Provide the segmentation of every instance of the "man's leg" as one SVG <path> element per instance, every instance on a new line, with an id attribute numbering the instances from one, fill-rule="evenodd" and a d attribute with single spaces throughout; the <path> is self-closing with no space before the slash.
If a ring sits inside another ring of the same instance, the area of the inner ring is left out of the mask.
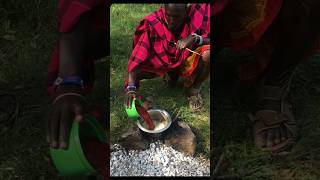
<path id="1" fill-rule="evenodd" d="M 198 68 L 196 77 L 194 82 L 190 88 L 199 89 L 203 81 L 205 81 L 208 77 L 210 73 L 210 50 L 207 50 L 203 52 L 199 62 L 199 68 Z"/>
<path id="2" fill-rule="evenodd" d="M 200 89 L 201 85 L 208 77 L 210 73 L 210 50 L 207 50 L 202 53 L 202 56 L 199 61 L 198 67 L 196 70 L 196 76 L 194 82 L 189 89 L 188 96 L 189 94 L 189 102 L 190 108 L 194 109 L 192 110 L 197 110 L 201 108 L 203 106 L 203 102 L 200 93 Z"/>
<path id="3" fill-rule="evenodd" d="M 167 73 L 164 77 L 164 80 L 166 84 L 169 88 L 171 88 L 175 87 L 178 81 L 179 77 L 179 70 L 177 70 L 168 72 Z"/>
<path id="4" fill-rule="evenodd" d="M 261 87 L 259 99 L 256 106 L 254 122 L 255 143 L 260 146 L 271 150 L 272 151 L 277 151 L 288 146 L 285 145 L 294 135 L 296 126 L 292 112 L 291 105 L 288 100 L 288 93 L 290 81 L 294 70 L 296 66 L 303 58 L 312 47 L 318 35 L 319 30 L 319 23 L 315 23 L 319 17 L 319 14 L 315 7 L 319 7 L 319 3 L 314 2 L 313 7 L 311 6 L 305 7 L 301 1 L 285 1 L 279 16 L 280 28 L 281 29 L 279 42 L 272 55 L 269 67 L 266 72 L 263 84 Z M 269 125 L 265 127 L 261 121 Z"/>
<path id="5" fill-rule="evenodd" d="M 73 75 L 83 75 L 84 81 L 93 83 L 94 77 L 94 67 L 93 60 L 103 57 L 107 55 L 107 31 L 100 29 L 102 30 L 91 29 L 89 23 L 90 19 L 88 13 L 83 15 L 82 15 L 79 21 L 72 31 L 65 33 L 60 33 L 59 40 L 60 70 L 59 72 L 61 77 Z"/>

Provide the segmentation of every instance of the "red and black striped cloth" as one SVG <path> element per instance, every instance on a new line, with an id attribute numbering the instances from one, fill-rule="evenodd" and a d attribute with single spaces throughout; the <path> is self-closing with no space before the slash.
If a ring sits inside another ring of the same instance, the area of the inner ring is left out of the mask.
<path id="1" fill-rule="evenodd" d="M 57 29 L 59 33 L 63 33 L 70 32 L 75 25 L 79 20 L 84 13 L 88 13 L 90 21 L 90 28 L 94 30 L 106 30 L 106 34 L 108 29 L 109 23 L 107 20 L 108 13 L 108 5 L 106 0 L 59 0 L 57 12 L 58 16 L 58 27 Z M 47 91 L 49 95 L 54 96 L 54 88 L 53 84 L 58 75 L 59 71 L 59 50 L 56 44 L 50 62 L 48 66 L 47 85 Z M 89 92 L 93 87 L 94 71 L 94 59 L 85 59 L 83 66 L 83 74 L 84 86 L 83 93 L 85 94 Z M 101 49 L 103 50 L 107 48 L 107 47 Z"/>
<path id="2" fill-rule="evenodd" d="M 178 50 L 173 43 L 178 40 L 186 37 L 193 33 L 200 34 L 204 39 L 210 36 L 210 4 L 192 4 L 187 14 L 187 17 L 179 37 L 175 38 L 173 34 L 167 28 L 165 17 L 165 8 L 163 7 L 156 11 L 145 17 L 136 28 L 133 41 L 133 50 L 128 63 L 128 71 L 130 72 L 139 66 L 142 73 L 145 72 L 153 73 L 159 76 L 163 75 L 167 72 L 178 68 L 182 63 L 190 54 L 190 52 L 185 50 Z"/>

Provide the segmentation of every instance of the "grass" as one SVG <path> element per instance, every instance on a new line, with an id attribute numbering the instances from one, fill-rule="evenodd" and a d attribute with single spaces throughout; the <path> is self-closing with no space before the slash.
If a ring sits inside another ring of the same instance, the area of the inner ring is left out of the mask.
<path id="1" fill-rule="evenodd" d="M 51 99 L 47 96 L 45 88 L 47 68 L 53 48 L 57 38 L 56 7 L 57 1 L 48 1 L 32 0 L 27 2 L 20 0 L 9 0 L 0 2 L 0 91 L 7 91 L 13 93 L 17 98 L 20 105 L 20 111 L 19 115 L 11 128 L 1 126 L 0 131 L 0 179 L 57 179 L 58 175 L 56 170 L 52 163 L 49 153 L 49 148 L 45 139 L 46 122 L 47 114 L 50 109 Z M 97 65 L 97 80 L 95 89 L 88 99 L 94 102 L 106 102 L 102 97 L 106 97 L 105 90 L 106 86 L 105 81 L 106 68 L 106 63 L 99 62 Z"/>
<path id="2" fill-rule="evenodd" d="M 221 88 L 215 88 L 215 98 L 213 99 L 214 113 L 216 117 L 213 130 L 215 131 L 216 139 L 214 150 L 212 156 L 215 164 L 221 154 L 224 154 L 224 165 L 220 167 L 219 175 L 232 175 L 239 176 L 244 179 L 319 179 L 320 175 L 319 171 L 320 167 L 319 161 L 320 155 L 320 143 L 319 139 L 320 135 L 320 116 L 319 118 L 320 111 L 318 103 L 320 99 L 320 74 L 318 70 L 320 67 L 319 56 L 315 56 L 313 59 L 302 63 L 298 68 L 292 86 L 293 99 L 295 107 L 294 112 L 299 129 L 296 144 L 289 155 L 277 156 L 260 150 L 255 147 L 252 140 L 251 131 L 251 122 L 247 119 L 246 114 L 248 108 L 243 104 L 238 104 L 234 103 L 227 90 L 227 86 L 221 84 Z"/>
<path id="3" fill-rule="evenodd" d="M 56 22 L 54 17 L 55 3 L 51 2 L 33 0 L 27 3 L 20 1 L 10 1 L 1 2 L 0 9 L 0 89 L 3 91 L 8 91 L 15 94 L 20 105 L 20 113 L 12 128 L 8 129 L 1 127 L 1 134 L 0 141 L 2 145 L 0 148 L 0 179 L 53 179 L 57 177 L 56 172 L 50 161 L 49 150 L 45 140 L 45 119 L 49 104 L 49 100 L 45 93 L 45 88 L 46 68 L 56 36 L 55 31 Z"/>
<path id="4" fill-rule="evenodd" d="M 110 87 L 113 94 L 110 100 L 110 123 L 111 143 L 117 143 L 122 132 L 129 127 L 135 125 L 134 123 L 127 119 L 123 105 L 124 96 L 123 89 L 124 81 L 127 71 L 127 63 L 132 51 L 132 41 L 135 28 L 143 17 L 149 14 L 160 7 L 160 4 L 113 4 L 110 11 L 111 13 L 110 18 L 111 22 L 110 43 L 111 48 L 110 55 Z M 210 90 L 209 81 L 205 82 L 202 89 L 202 94 L 205 101 L 203 112 L 195 114 L 187 107 L 187 99 L 182 88 L 176 88 L 173 90 L 166 88 L 162 82 L 161 77 L 149 80 L 145 80 L 141 82 L 141 88 L 138 93 L 144 96 L 155 96 L 155 103 L 158 108 L 165 109 L 169 112 L 173 112 L 174 108 L 181 108 L 182 119 L 189 124 L 193 131 L 196 135 L 197 139 L 196 155 L 204 155 L 209 159 L 210 143 L 210 128 L 209 124 L 210 102 Z"/>

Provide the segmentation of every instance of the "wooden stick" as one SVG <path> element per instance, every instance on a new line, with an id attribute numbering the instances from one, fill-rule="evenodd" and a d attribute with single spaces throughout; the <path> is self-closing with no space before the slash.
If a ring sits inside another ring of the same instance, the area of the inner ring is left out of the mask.
<path id="1" fill-rule="evenodd" d="M 200 56 L 202 56 L 200 53 L 193 51 L 188 48 L 185 49 Z M 175 43 L 174 43 L 175 45 L 177 44 Z"/>

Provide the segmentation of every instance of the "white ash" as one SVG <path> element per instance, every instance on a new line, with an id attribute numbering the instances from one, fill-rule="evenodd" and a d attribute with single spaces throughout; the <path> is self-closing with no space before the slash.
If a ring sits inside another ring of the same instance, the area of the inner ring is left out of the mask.
<path id="1" fill-rule="evenodd" d="M 182 153 L 177 151 L 170 147 L 158 141 L 159 142 L 151 143 L 149 148 L 143 151 L 133 150 L 127 150 L 123 149 L 120 145 L 116 144 L 112 145 L 111 149 L 110 172 L 110 176 L 210 176 L 210 165 L 209 161 L 202 158 L 194 158 L 190 156 L 187 156 Z"/>

